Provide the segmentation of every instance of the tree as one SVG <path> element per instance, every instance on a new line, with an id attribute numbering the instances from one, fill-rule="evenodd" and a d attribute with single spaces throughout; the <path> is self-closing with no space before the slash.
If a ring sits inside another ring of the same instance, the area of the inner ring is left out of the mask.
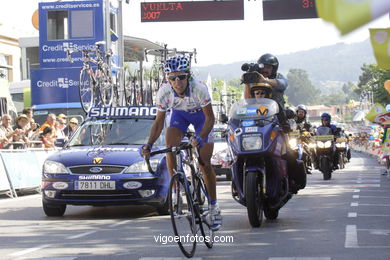
<path id="1" fill-rule="evenodd" d="M 306 71 L 301 69 L 290 69 L 287 75 L 288 85 L 287 89 L 286 89 L 285 93 L 288 97 L 289 103 L 294 105 L 303 104 L 310 105 L 315 104 L 320 94 L 320 90 L 314 87 L 314 86 L 310 80 Z"/>
<path id="2" fill-rule="evenodd" d="M 351 82 L 348 82 L 343 84 L 342 89 L 345 95 L 346 99 L 345 100 L 347 104 L 350 100 L 357 100 L 359 99 L 359 95 L 354 91 L 357 89 L 357 85 L 356 85 Z"/>
<path id="3" fill-rule="evenodd" d="M 390 104 L 390 95 L 384 88 L 384 82 L 390 78 L 390 70 L 379 69 L 376 64 L 364 64 L 362 68 L 362 73 L 359 77 L 359 81 L 357 87 L 354 91 L 356 93 L 360 96 L 363 92 L 372 91 L 374 98 L 374 103 L 380 103 L 385 106 L 385 105 Z"/>

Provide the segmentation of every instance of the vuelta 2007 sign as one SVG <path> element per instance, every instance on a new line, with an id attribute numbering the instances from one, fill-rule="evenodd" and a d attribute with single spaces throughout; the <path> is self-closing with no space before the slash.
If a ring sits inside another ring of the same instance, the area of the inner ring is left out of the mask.
<path id="1" fill-rule="evenodd" d="M 231 1 L 202 1 L 180 2 L 145 2 L 141 3 L 141 22 L 151 22 L 174 21 L 195 21 L 218 20 L 244 20 L 244 7 L 243 0 L 233 0 Z"/>

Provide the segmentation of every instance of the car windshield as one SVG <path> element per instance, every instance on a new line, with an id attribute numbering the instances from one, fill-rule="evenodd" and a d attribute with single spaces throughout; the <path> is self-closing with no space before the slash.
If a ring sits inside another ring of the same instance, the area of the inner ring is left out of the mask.
<path id="1" fill-rule="evenodd" d="M 257 99 L 252 98 L 248 99 L 244 99 L 239 101 L 233 105 L 230 111 L 230 115 L 229 119 L 268 119 L 272 117 L 279 112 L 279 108 L 277 103 L 274 100 L 266 98 L 259 98 Z"/>
<path id="2" fill-rule="evenodd" d="M 149 132 L 150 128 L 153 123 L 153 120 L 141 119 L 115 119 L 111 120 L 93 120 L 85 122 L 76 132 L 72 137 L 67 146 L 81 146 L 104 145 L 142 145 L 147 143 L 149 136 Z M 162 136 L 156 141 L 155 145 L 164 145 L 164 137 Z"/>

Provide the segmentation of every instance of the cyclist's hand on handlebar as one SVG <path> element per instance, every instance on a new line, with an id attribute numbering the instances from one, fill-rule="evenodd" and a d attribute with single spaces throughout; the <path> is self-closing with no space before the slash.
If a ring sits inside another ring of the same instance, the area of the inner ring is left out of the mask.
<path id="1" fill-rule="evenodd" d="M 149 159 L 150 158 L 150 154 L 152 146 L 153 145 L 147 144 L 140 147 L 140 155 L 144 157 L 145 159 Z"/>
<path id="2" fill-rule="evenodd" d="M 203 146 L 204 142 L 202 138 L 198 136 L 194 136 L 192 137 L 191 138 L 191 144 L 195 147 L 201 148 Z"/>

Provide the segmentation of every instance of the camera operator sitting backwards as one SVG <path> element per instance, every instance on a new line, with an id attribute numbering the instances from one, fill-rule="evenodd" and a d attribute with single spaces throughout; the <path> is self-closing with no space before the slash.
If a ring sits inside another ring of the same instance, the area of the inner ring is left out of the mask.
<path id="1" fill-rule="evenodd" d="M 255 90 L 259 88 L 259 83 L 265 83 L 272 87 L 272 94 L 269 96 L 279 104 L 280 111 L 278 117 L 280 123 L 282 127 L 285 131 L 289 131 L 290 129 L 284 110 L 285 101 L 283 96 L 288 84 L 286 79 L 282 75 L 277 73 L 279 63 L 277 59 L 274 55 L 270 54 L 263 54 L 259 59 L 257 63 L 253 64 L 248 64 L 246 63 L 242 65 L 241 69 L 247 72 L 242 75 L 242 81 L 245 85 L 244 94 L 244 99 L 250 98 L 254 98 Z"/>

